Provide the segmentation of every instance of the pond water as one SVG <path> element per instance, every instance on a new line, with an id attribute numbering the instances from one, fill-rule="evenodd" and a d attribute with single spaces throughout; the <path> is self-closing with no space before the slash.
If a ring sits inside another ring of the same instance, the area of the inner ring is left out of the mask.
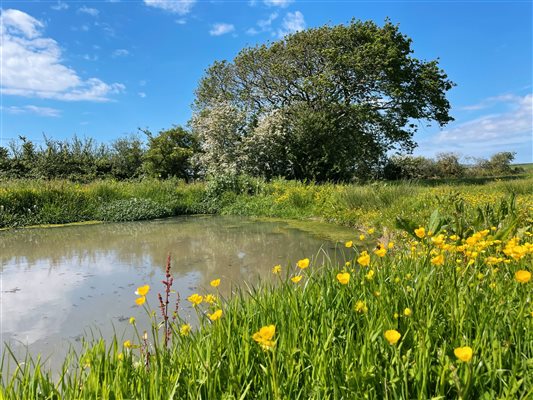
<path id="1" fill-rule="evenodd" d="M 208 285 L 212 279 L 221 278 L 220 293 L 228 296 L 232 288 L 245 282 L 254 284 L 260 279 L 272 279 L 271 268 L 277 264 L 295 263 L 298 259 L 306 257 L 322 262 L 326 254 L 336 258 L 338 252 L 334 241 L 295 227 L 284 221 L 258 221 L 250 219 L 231 217 L 196 216 L 144 222 L 90 225 L 32 229 L 0 232 L 1 298 L 1 330 L 2 353 L 6 342 L 19 356 L 27 350 L 34 355 L 39 353 L 48 358 L 48 366 L 53 369 L 59 366 L 69 346 L 79 346 L 81 336 L 89 337 L 93 334 L 109 338 L 115 331 L 120 340 L 130 338 L 132 330 L 128 323 L 129 317 L 135 316 L 141 325 L 147 319 L 143 309 L 134 304 L 136 287 L 147 284 L 153 287 L 146 300 L 157 311 L 157 292 L 163 293 L 164 266 L 167 254 L 171 255 L 175 289 L 181 297 L 180 315 L 195 324 L 195 314 L 185 299 L 191 294 L 212 292 Z"/>

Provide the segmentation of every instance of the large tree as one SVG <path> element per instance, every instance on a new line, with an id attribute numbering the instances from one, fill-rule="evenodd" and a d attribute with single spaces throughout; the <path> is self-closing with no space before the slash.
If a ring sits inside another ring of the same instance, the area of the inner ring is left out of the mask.
<path id="1" fill-rule="evenodd" d="M 381 28 L 372 22 L 352 21 L 349 25 L 325 26 L 295 33 L 275 42 L 244 49 L 231 61 L 218 61 L 208 68 L 197 89 L 194 114 L 191 124 L 203 147 L 206 170 L 218 172 L 220 155 L 208 155 L 212 150 L 213 134 L 218 135 L 216 152 L 231 152 L 232 168 L 260 175 L 281 175 L 289 178 L 323 180 L 343 180 L 368 177 L 390 149 L 409 151 L 414 148 L 413 136 L 419 124 L 433 121 L 442 126 L 451 121 L 446 93 L 453 85 L 436 61 L 421 61 L 412 56 L 411 39 L 400 33 L 398 27 L 387 21 Z M 231 125 L 222 130 L 213 129 L 214 120 L 220 117 L 221 110 L 227 110 L 227 116 L 238 115 Z"/>

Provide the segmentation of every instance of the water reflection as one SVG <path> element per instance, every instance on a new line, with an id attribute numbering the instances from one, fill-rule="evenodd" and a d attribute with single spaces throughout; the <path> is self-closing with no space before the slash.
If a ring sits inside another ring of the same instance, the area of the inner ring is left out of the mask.
<path id="1" fill-rule="evenodd" d="M 153 288 L 147 300 L 155 310 L 157 292 L 162 290 L 161 282 L 164 272 L 164 265 L 168 252 L 173 256 L 172 269 L 175 280 L 175 288 L 184 299 L 193 292 L 207 290 L 211 279 L 222 278 L 221 291 L 227 295 L 233 284 L 256 281 L 260 277 L 268 279 L 272 265 L 315 256 L 321 247 L 331 250 L 335 245 L 279 222 L 262 222 L 232 217 L 182 217 L 169 220 L 12 231 L 0 232 L 0 259 L 2 275 L 2 310 L 1 323 L 2 341 L 6 341 L 15 347 L 28 346 L 31 353 L 63 354 L 66 343 L 74 342 L 89 329 L 97 329 L 105 336 L 110 336 L 113 331 L 127 336 L 127 318 L 134 316 L 142 323 L 144 316 L 141 308 L 133 306 L 135 287 L 149 283 Z M 182 316 L 192 318 L 190 308 L 182 301 Z"/>

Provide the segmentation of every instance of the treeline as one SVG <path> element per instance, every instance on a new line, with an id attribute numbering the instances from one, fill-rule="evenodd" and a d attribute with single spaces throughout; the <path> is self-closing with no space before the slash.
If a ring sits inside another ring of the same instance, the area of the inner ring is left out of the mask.
<path id="1" fill-rule="evenodd" d="M 61 141 L 52 139 L 45 136 L 43 145 L 38 145 L 21 135 L 18 141 L 11 141 L 7 147 L 0 147 L 0 179 L 65 179 L 78 182 L 88 182 L 98 179 L 107 179 L 126 180 L 144 177 L 168 178 L 173 177 L 188 180 L 197 177 L 190 161 L 195 151 L 195 141 L 190 133 L 180 127 L 174 127 L 154 135 L 148 130 L 142 131 L 147 140 L 138 135 L 117 139 L 109 144 L 100 144 L 90 138 L 75 137 Z"/>
<path id="2" fill-rule="evenodd" d="M 524 169 L 511 165 L 515 157 L 515 152 L 497 152 L 488 159 L 467 157 L 468 163 L 461 163 L 460 156 L 454 153 L 440 153 L 433 159 L 420 156 L 404 155 L 397 155 L 389 158 L 383 168 L 383 178 L 387 180 L 402 180 L 464 178 L 499 176 L 506 176 L 515 174 L 524 173 Z"/>
<path id="3" fill-rule="evenodd" d="M 29 139 L 21 136 L 18 141 L 13 141 L 6 147 L 0 147 L 0 179 L 65 179 L 76 182 L 88 182 L 100 179 L 131 180 L 145 177 L 162 179 L 176 178 L 188 181 L 204 178 L 208 173 L 201 163 L 202 151 L 195 136 L 189 131 L 179 126 L 166 130 L 162 130 L 156 136 L 147 130 L 142 131 L 146 139 L 138 135 L 118 139 L 108 144 L 100 144 L 92 139 L 75 137 L 61 141 L 45 137 L 43 145 L 37 145 Z M 441 153 L 434 159 L 419 156 L 405 155 L 391 156 L 381 163 L 379 168 L 375 169 L 370 179 L 404 180 L 477 177 L 510 175 L 524 172 L 521 168 L 512 166 L 515 154 L 511 152 L 499 152 L 487 159 L 477 159 L 467 158 L 468 163 L 462 163 L 460 157 L 453 153 Z"/>

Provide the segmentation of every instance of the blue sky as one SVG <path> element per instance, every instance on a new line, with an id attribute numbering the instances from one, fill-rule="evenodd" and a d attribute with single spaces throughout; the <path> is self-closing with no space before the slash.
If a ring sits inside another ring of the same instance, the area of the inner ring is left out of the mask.
<path id="1" fill-rule="evenodd" d="M 110 0 L 106 1 L 1 1 L 2 66 L 0 146 L 21 134 L 42 144 L 43 133 L 54 139 L 70 138 L 75 134 L 105 142 L 137 132 L 137 128 L 147 128 L 154 132 L 175 125 L 185 125 L 190 118 L 195 88 L 205 69 L 216 60 L 231 59 L 244 47 L 275 40 L 290 32 L 321 25 L 347 23 L 353 18 L 383 23 L 386 17 L 399 24 L 402 32 L 412 38 L 415 57 L 428 60 L 439 58 L 441 66 L 457 85 L 448 94 L 455 121 L 444 128 L 422 127 L 414 139 L 420 144 L 414 154 L 433 156 L 439 152 L 454 151 L 464 156 L 487 157 L 498 151 L 516 151 L 518 162 L 532 162 L 532 74 L 532 2 L 528 1 L 312 1 L 267 0 L 217 1 L 184 0 Z"/>

